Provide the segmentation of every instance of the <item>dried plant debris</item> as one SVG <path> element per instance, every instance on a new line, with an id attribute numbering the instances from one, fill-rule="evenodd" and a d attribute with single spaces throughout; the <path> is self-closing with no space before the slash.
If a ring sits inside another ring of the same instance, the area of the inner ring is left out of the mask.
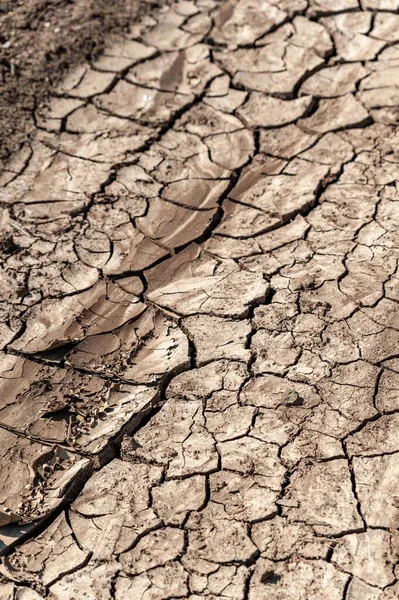
<path id="1" fill-rule="evenodd" d="M 399 422 L 399 291 L 398 100 L 398 1 L 177 0 L 168 2 L 107 47 L 101 58 L 72 70 L 37 121 L 40 127 L 34 140 L 13 156 L 2 176 L 1 207 L 0 402 L 1 495 L 0 504 L 1 595 L 9 600 L 124 600 L 133 596 L 145 600 L 218 600 L 394 600 L 399 594 L 398 426 Z"/>

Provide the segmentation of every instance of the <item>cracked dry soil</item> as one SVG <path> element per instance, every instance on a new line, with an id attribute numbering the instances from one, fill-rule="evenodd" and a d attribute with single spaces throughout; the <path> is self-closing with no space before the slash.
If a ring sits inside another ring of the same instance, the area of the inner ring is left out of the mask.
<path id="1" fill-rule="evenodd" d="M 46 108 L 36 112 L 37 135 L 12 157 L 1 177 L 1 279 L 0 478 L 1 600 L 202 600 L 393 600 L 399 597 L 399 244 L 399 128 L 399 0 L 173 0 L 146 15 L 93 62 L 79 66 L 62 81 Z"/>

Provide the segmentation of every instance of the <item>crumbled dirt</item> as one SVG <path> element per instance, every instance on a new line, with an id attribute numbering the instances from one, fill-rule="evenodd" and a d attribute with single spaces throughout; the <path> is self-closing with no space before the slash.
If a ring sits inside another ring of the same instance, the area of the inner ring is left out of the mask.
<path id="1" fill-rule="evenodd" d="M 134 20 L 151 11 L 162 3 L 162 0 L 5 0 L 0 8 L 0 159 L 4 160 L 34 133 L 35 125 L 33 116 L 36 108 L 47 100 L 50 92 L 73 66 L 83 61 L 92 59 L 102 51 L 105 43 L 116 32 L 127 31 Z"/>

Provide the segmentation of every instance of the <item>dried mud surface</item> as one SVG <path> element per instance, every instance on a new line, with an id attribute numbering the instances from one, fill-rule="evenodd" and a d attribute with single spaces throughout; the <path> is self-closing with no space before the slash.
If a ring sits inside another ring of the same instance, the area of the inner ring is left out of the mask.
<path id="1" fill-rule="evenodd" d="M 149 14 L 105 50 L 100 58 L 77 67 L 60 83 L 47 108 L 36 113 L 37 136 L 13 156 L 2 176 L 0 442 L 1 600 L 127 600 L 202 600 L 393 600 L 399 597 L 399 394 L 398 149 L 399 0 L 179 0 Z"/>

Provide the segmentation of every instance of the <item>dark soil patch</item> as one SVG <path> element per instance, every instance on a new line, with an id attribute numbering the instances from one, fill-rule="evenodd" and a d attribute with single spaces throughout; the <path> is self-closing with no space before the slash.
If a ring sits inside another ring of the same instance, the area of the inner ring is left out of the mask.
<path id="1" fill-rule="evenodd" d="M 64 77 L 67 70 L 79 62 L 93 58 L 99 54 L 112 33 L 128 30 L 130 24 L 146 12 L 150 12 L 160 5 L 164 0 L 4 0 L 0 5 L 0 160 L 4 162 L 10 154 L 32 135 L 35 128 L 33 115 L 36 107 L 47 98 L 51 90 Z"/>

